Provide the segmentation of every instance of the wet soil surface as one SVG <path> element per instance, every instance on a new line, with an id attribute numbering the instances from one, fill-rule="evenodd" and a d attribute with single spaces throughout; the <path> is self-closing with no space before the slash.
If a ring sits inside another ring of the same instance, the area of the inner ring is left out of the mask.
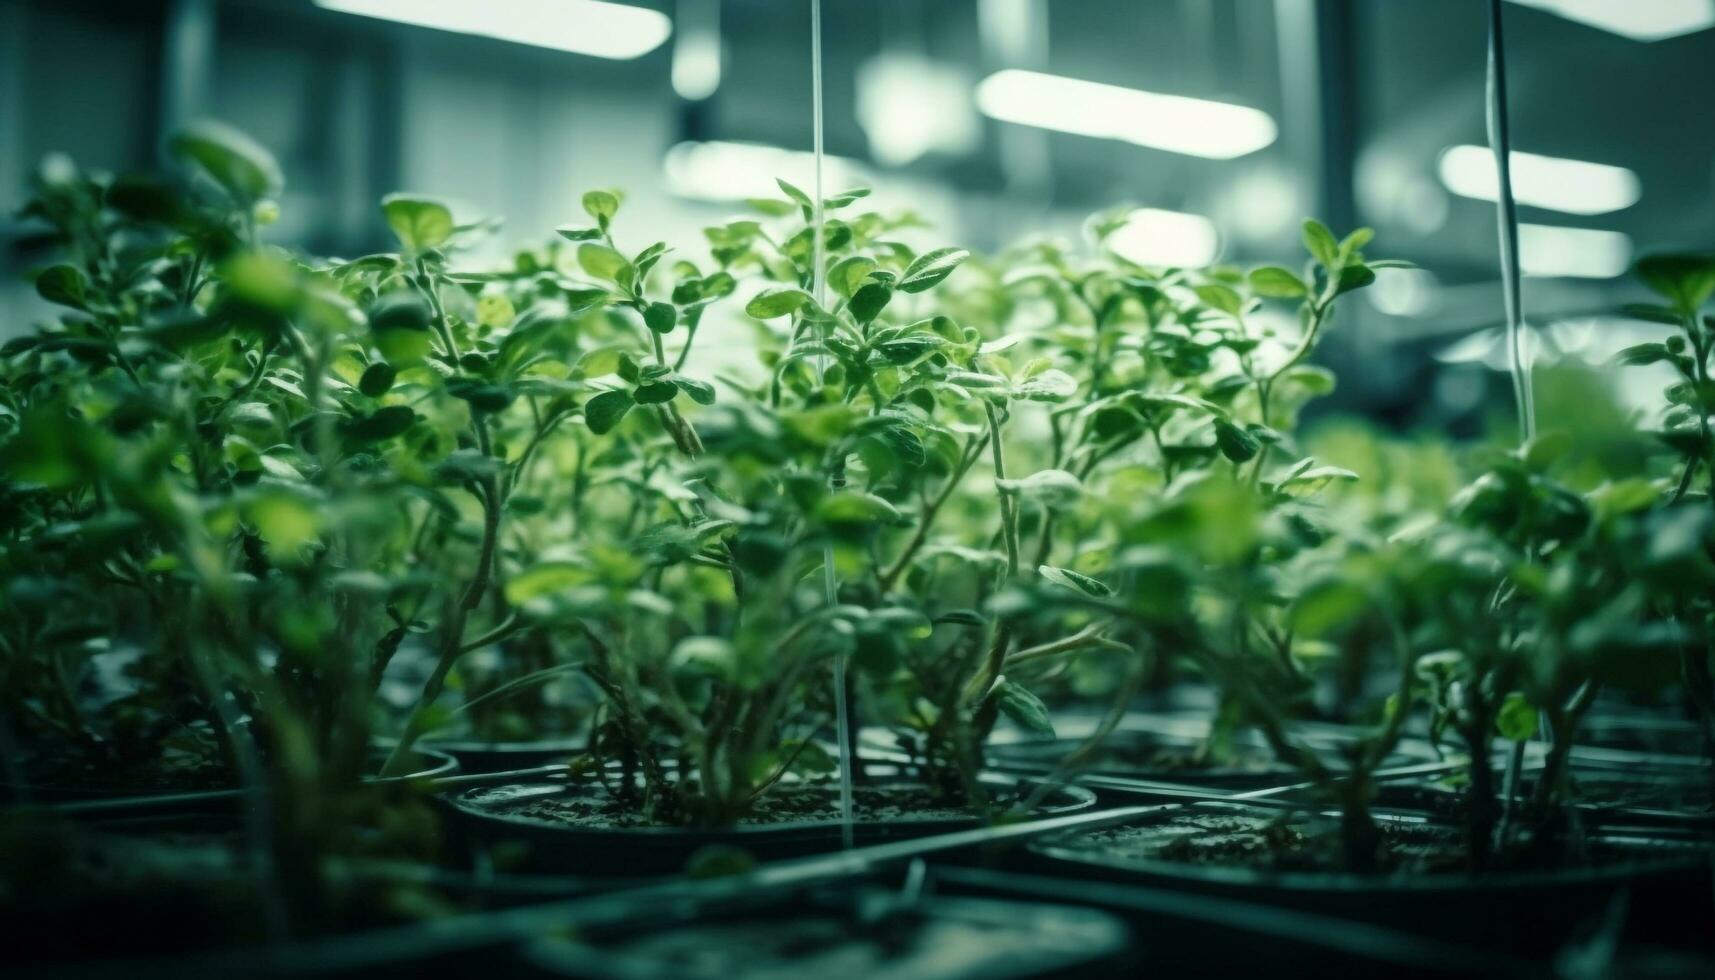
<path id="1" fill-rule="evenodd" d="M 1248 813 L 1229 811 L 1176 813 L 1159 822 L 1100 830 L 1054 840 L 1056 846 L 1113 858 L 1154 860 L 1203 866 L 1275 871 L 1330 872 L 1345 871 L 1336 819 L 1299 813 Z M 1469 868 L 1462 830 L 1452 825 L 1380 821 L 1377 873 L 1463 873 Z M 1597 866 L 1646 856 L 1655 850 L 1590 841 L 1580 858 L 1564 855 L 1550 863 L 1555 866 Z M 1540 857 L 1501 857 L 1501 867 L 1510 870 L 1547 870 Z"/>
<path id="2" fill-rule="evenodd" d="M 538 785 L 474 791 L 463 796 L 460 801 L 490 813 L 585 829 L 634 829 L 677 826 L 648 818 L 634 801 L 621 801 L 599 789 L 569 788 L 564 792 L 543 796 Z M 854 820 L 863 823 L 894 823 L 908 821 L 970 820 L 974 815 L 968 807 L 955 804 L 917 784 L 897 783 L 854 787 Z M 774 786 L 737 825 L 742 827 L 811 822 L 837 822 L 841 817 L 837 787 L 821 785 Z M 1003 795 L 994 801 L 1001 806 L 1012 801 Z"/>

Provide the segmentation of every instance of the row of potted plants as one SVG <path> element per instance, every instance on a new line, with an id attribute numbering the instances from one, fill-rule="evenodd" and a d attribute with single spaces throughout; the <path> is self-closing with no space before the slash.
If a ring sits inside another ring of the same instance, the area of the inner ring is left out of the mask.
<path id="1" fill-rule="evenodd" d="M 525 842 L 563 871 L 671 869 L 711 842 L 781 855 L 837 846 L 844 756 L 868 838 L 1060 812 L 1112 798 L 1285 787 L 1274 803 L 1186 810 L 1054 844 L 1061 874 L 1136 861 L 1363 873 L 1497 875 L 1629 862 L 1671 830 L 1690 854 L 1708 807 L 1709 767 L 1693 762 L 1648 811 L 1673 817 L 1640 842 L 1608 835 L 1596 757 L 1580 758 L 1583 724 L 1613 692 L 1686 705 L 1705 737 L 1714 730 L 1710 385 L 1715 259 L 1681 255 L 1645 260 L 1637 272 L 1662 300 L 1630 311 L 1676 332 L 1624 352 L 1623 362 L 1673 367 L 1656 457 L 1626 474 L 1571 473 L 1564 434 L 1480 454 L 1462 490 L 1407 505 L 1303 448 L 1297 415 L 1336 381 L 1312 356 L 1346 299 L 1396 263 L 1367 257 L 1371 235 L 1305 223 L 1302 264 L 1180 270 L 1139 267 L 1105 246 L 1125 212 L 1093 217 L 1083 246 L 1034 241 L 993 257 L 914 247 L 914 219 L 870 210 L 863 188 L 816 201 L 791 184 L 681 252 L 628 226 L 617 192 L 585 194 L 583 218 L 497 267 L 460 258 L 495 225 L 459 222 L 442 201 L 393 194 L 380 207 L 398 249 L 348 260 L 308 256 L 267 243 L 284 180 L 268 151 L 237 131 L 204 123 L 171 140 L 177 174 L 114 177 L 47 160 L 26 213 L 60 254 L 34 281 L 56 318 L 0 347 L 0 599 L 7 783 L 14 802 L 212 789 L 244 800 L 243 864 L 299 923 L 346 902 L 350 860 L 429 854 L 440 834 L 397 784 L 430 765 L 416 749 L 452 732 L 561 738 L 533 773 L 449 788 L 441 816 L 487 844 Z M 1186 740 L 1128 712 L 1166 677 L 1216 695 Z M 700 354 L 699 332 L 721 317 L 748 325 L 757 363 L 726 370 Z M 1054 704 L 1098 705 L 1056 739 Z M 834 670 L 851 708 L 842 731 Z"/>

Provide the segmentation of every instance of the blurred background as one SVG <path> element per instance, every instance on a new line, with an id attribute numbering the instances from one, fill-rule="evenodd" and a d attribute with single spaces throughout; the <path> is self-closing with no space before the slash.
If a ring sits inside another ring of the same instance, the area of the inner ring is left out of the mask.
<path id="1" fill-rule="evenodd" d="M 1390 271 L 1349 310 L 1321 356 L 1342 374 L 1336 405 L 1393 425 L 1475 431 L 1506 399 L 1494 207 L 1495 175 L 1484 132 L 1485 0 L 824 0 L 828 189 L 871 184 L 881 208 L 913 208 L 936 225 L 932 240 L 991 250 L 1034 232 L 1076 236 L 1089 212 L 1123 204 L 1137 208 L 1119 247 L 1146 264 L 1298 261 L 1298 221 L 1317 214 L 1340 232 L 1362 223 L 1378 230 L 1372 256 L 1412 259 L 1423 271 Z M 118 171 L 159 166 L 161 136 L 188 118 L 217 117 L 250 132 L 280 156 L 289 184 L 271 240 L 331 255 L 358 255 L 390 244 L 375 202 L 391 189 L 444 196 L 462 218 L 504 217 L 503 244 L 532 240 L 581 217 L 579 195 L 596 186 L 626 191 L 621 227 L 695 249 L 701 227 L 741 209 L 743 197 L 772 194 L 776 174 L 807 184 L 811 130 L 809 0 L 0 0 L 1 337 L 22 332 L 48 312 L 20 278 L 49 259 L 14 215 L 41 156 L 64 151 L 84 166 Z M 1508 0 L 1506 10 L 1526 305 L 1540 362 L 1601 364 L 1653 330 L 1608 312 L 1641 294 L 1626 272 L 1643 251 L 1715 246 L 1715 0 Z M 1632 372 L 1639 400 L 1657 380 Z"/>

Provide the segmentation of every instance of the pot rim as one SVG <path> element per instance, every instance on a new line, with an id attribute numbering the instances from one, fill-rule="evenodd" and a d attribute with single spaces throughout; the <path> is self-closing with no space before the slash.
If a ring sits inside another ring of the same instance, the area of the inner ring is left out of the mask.
<path id="1" fill-rule="evenodd" d="M 1421 874 L 1365 874 L 1343 871 L 1279 871 L 1242 867 L 1195 865 L 1172 861 L 1122 856 L 1067 847 L 1050 841 L 1029 841 L 1025 848 L 1036 856 L 1073 865 L 1094 866 L 1141 877 L 1211 884 L 1229 888 L 1265 888 L 1290 892 L 1379 892 L 1430 894 L 1507 890 L 1537 886 L 1558 886 L 1609 882 L 1631 878 L 1639 874 L 1684 870 L 1711 865 L 1707 849 L 1671 848 L 1660 842 L 1644 845 L 1660 847 L 1663 853 L 1596 866 L 1548 871 L 1518 871 L 1483 874 L 1438 872 Z M 1189 805 L 1228 810 L 1253 809 L 1242 800 L 1211 800 Z M 1435 822 L 1425 816 L 1379 811 L 1374 816 L 1383 820 Z M 1132 826 L 1178 814 L 1180 807 L 1144 815 L 1120 826 Z M 1320 807 L 1316 812 L 1337 818 L 1338 811 Z M 1619 835 L 1596 835 L 1617 840 Z"/>
<path id="2" fill-rule="evenodd" d="M 680 840 L 689 837 L 706 837 L 712 840 L 762 840 L 803 836 L 820 836 L 840 831 L 840 820 L 801 820 L 767 824 L 737 824 L 725 827 L 701 828 L 670 826 L 610 827 L 585 827 L 485 809 L 464 798 L 470 794 L 505 787 L 506 782 L 439 794 L 436 799 L 464 819 L 507 826 L 534 833 L 546 832 L 605 837 L 611 839 L 631 838 L 654 841 Z M 1062 784 L 1050 791 L 1049 799 L 1057 796 L 1066 802 L 1041 807 L 1038 817 L 1059 816 L 1096 807 L 1096 794 L 1080 785 Z M 913 829 L 980 822 L 981 818 L 974 813 L 956 817 L 909 817 L 885 820 L 854 820 L 853 827 L 860 830 L 901 826 Z M 980 777 L 985 785 L 997 787 L 1039 783 L 1033 780 L 1011 780 L 993 773 Z M 545 796 L 568 788 L 564 784 L 539 783 Z"/>

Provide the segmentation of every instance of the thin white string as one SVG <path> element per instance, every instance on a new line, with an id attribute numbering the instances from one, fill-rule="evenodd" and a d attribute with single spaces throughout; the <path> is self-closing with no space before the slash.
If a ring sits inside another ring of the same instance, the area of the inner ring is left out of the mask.
<path id="1" fill-rule="evenodd" d="M 1536 435 L 1536 422 L 1529 361 L 1526 353 L 1520 278 L 1518 219 L 1510 172 L 1510 137 L 1504 39 L 1502 29 L 1502 0 L 1490 0 L 1490 17 L 1487 98 L 1487 130 L 1497 172 L 1497 217 L 1509 368 L 1511 374 L 1521 441 L 1528 441 Z"/>
<path id="2" fill-rule="evenodd" d="M 826 270 L 823 179 L 824 141 L 822 81 L 822 29 L 820 0 L 811 0 L 812 88 L 813 116 L 813 202 L 812 293 L 819 316 L 824 304 Z M 833 693 L 836 715 L 836 741 L 838 748 L 842 845 L 849 850 L 853 845 L 853 799 L 852 748 L 848 741 L 849 707 L 846 679 L 846 657 L 842 651 L 835 654 L 833 665 Z M 823 552 L 825 600 L 831 606 L 837 603 L 838 588 L 832 542 L 827 542 Z M 818 386 L 824 383 L 824 352 L 818 352 L 815 362 Z M 822 339 L 826 344 L 826 325 L 821 323 Z"/>

